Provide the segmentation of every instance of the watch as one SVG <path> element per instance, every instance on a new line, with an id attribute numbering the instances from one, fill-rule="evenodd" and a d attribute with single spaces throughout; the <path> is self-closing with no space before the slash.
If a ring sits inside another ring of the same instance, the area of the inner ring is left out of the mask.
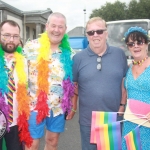
<path id="1" fill-rule="evenodd" d="M 126 104 L 120 104 L 120 106 L 124 106 L 125 108 Z"/>

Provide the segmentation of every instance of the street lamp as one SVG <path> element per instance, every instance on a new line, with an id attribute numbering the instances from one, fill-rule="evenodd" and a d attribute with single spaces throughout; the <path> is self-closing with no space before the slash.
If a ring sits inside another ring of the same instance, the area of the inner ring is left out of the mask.
<path id="1" fill-rule="evenodd" d="M 85 33 L 86 21 L 86 9 L 83 9 L 84 13 L 84 35 L 85 37 Z"/>

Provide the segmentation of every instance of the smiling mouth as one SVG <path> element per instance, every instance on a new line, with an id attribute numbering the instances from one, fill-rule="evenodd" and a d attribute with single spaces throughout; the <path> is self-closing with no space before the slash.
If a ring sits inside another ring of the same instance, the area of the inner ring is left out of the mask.
<path id="1" fill-rule="evenodd" d="M 134 53 L 142 52 L 141 51 L 141 50 L 135 50 Z"/>
<path id="2" fill-rule="evenodd" d="M 57 37 L 61 35 L 57 33 L 53 33 L 52 35 L 54 36 L 58 36 Z"/>
<path id="3" fill-rule="evenodd" d="M 100 39 L 93 39 L 94 42 L 95 40 L 98 41 L 96 40 L 100 41 Z"/>
<path id="4" fill-rule="evenodd" d="M 100 40 L 93 40 L 94 43 L 100 43 Z"/>

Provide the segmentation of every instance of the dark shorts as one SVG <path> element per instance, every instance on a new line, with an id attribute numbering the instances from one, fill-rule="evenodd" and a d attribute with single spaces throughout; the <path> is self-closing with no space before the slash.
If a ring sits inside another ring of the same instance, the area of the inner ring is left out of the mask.
<path id="1" fill-rule="evenodd" d="M 7 131 L 3 138 L 5 138 L 5 139 L 7 150 L 23 150 L 22 144 L 19 140 L 18 131 L 18 126 L 16 125 L 17 126 L 10 127 L 10 131 L 8 133 Z M 2 149 L 2 143 L 3 139 L 0 139 L 0 150 Z"/>

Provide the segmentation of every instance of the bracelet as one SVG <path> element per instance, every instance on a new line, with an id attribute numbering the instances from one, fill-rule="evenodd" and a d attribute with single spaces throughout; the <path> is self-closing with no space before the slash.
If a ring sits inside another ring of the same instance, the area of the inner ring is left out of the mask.
<path id="1" fill-rule="evenodd" d="M 124 106 L 125 108 L 126 104 L 120 104 L 120 106 Z"/>
<path id="2" fill-rule="evenodd" d="M 71 110 L 76 113 L 77 111 L 72 108 Z"/>
<path id="3" fill-rule="evenodd" d="M 78 96 L 78 94 L 74 93 L 74 95 Z"/>

